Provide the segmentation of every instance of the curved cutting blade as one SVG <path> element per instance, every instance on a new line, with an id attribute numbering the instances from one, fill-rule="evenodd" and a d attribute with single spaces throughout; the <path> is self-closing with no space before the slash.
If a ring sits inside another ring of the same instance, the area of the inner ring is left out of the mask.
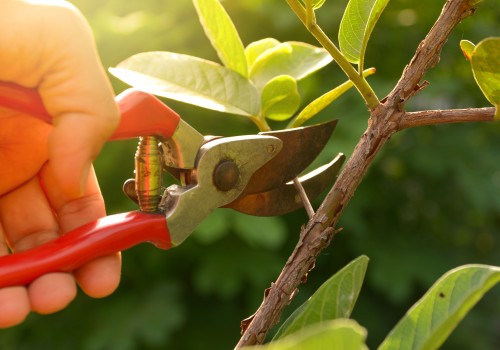
<path id="1" fill-rule="evenodd" d="M 331 121 L 311 126 L 291 129 L 258 133 L 261 135 L 272 136 L 281 139 L 283 143 L 283 147 L 279 154 L 268 162 L 253 175 L 248 184 L 244 192 L 246 194 L 259 193 L 271 190 L 280 186 L 297 177 L 300 173 L 306 169 L 319 154 L 327 143 L 337 124 L 337 120 Z"/>
<path id="2" fill-rule="evenodd" d="M 261 216 L 274 216 L 286 214 L 302 207 L 303 205 L 300 197 L 293 183 L 289 182 L 271 190 L 259 193 L 248 194 L 239 198 L 224 207 L 233 209 L 250 215 Z M 330 162 L 299 178 L 300 181 L 308 197 L 312 200 L 324 191 L 329 185 L 333 184 L 334 180 L 338 174 L 345 160 L 344 154 L 339 154 L 335 159 Z"/>

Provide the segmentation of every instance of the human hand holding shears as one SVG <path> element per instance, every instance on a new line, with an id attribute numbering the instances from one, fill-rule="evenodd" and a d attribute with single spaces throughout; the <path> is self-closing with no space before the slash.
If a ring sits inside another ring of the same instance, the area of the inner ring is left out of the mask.
<path id="1" fill-rule="evenodd" d="M 140 211 L 112 215 L 82 226 L 51 242 L 30 250 L 0 258 L 0 287 L 26 285 L 45 274 L 56 271 L 74 271 L 93 259 L 120 251 L 144 241 L 149 241 L 161 248 L 168 248 L 180 244 L 211 211 L 219 207 L 226 207 L 254 215 L 279 215 L 300 207 L 301 203 L 293 186 L 286 183 L 298 175 L 316 156 L 324 146 L 335 126 L 335 122 L 315 127 L 232 138 L 207 139 L 181 120 L 179 116 L 151 95 L 136 91 L 130 91 L 118 97 L 121 113 L 120 125 L 110 139 L 116 139 L 143 136 L 136 161 L 136 178 L 131 190 L 129 185 L 126 192 L 140 204 Z M 38 90 L 24 89 L 12 84 L 1 84 L 0 89 L 0 105 L 19 110 L 48 122 L 53 122 L 50 112 L 38 97 Z M 307 192 L 313 196 L 326 187 L 342 164 L 343 156 L 339 156 L 326 167 L 302 180 Z M 175 185 L 163 191 L 159 173 L 163 168 L 180 179 L 180 185 Z"/>
<path id="2" fill-rule="evenodd" d="M 0 107 L 0 255 L 7 254 L 6 241 L 14 251 L 27 250 L 95 219 L 105 216 L 105 207 L 91 164 L 102 146 L 117 125 L 118 113 L 112 90 L 97 56 L 90 30 L 83 16 L 70 4 L 59 1 L 52 4 L 47 0 L 42 3 L 18 1 L 1 1 L 0 8 L 0 81 L 9 81 L 29 87 L 36 87 L 52 117 L 52 126 L 22 112 Z M 57 311 L 65 307 L 77 294 L 74 274 L 52 273 L 40 277 L 27 287 L 19 286 L 0 289 L 0 328 L 20 323 L 31 310 L 44 314 Z M 74 272 L 80 286 L 91 296 L 100 297 L 110 294 L 118 286 L 120 274 L 120 254 L 113 254 L 83 266 Z"/>

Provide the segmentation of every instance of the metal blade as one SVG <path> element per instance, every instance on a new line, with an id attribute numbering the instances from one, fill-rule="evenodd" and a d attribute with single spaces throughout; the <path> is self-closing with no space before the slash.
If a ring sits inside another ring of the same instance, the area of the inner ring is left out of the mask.
<path id="1" fill-rule="evenodd" d="M 286 214 L 302 207 L 303 205 L 299 195 L 291 181 L 271 190 L 259 193 L 248 194 L 237 199 L 231 203 L 224 207 L 229 208 L 251 215 L 260 216 L 276 216 Z M 333 184 L 334 180 L 338 174 L 345 160 L 344 154 L 339 154 L 335 159 L 330 162 L 299 178 L 302 185 L 310 200 L 312 200 L 324 191 L 329 185 Z"/>
<path id="2" fill-rule="evenodd" d="M 328 122 L 306 127 L 260 133 L 261 135 L 272 136 L 281 139 L 283 143 L 283 147 L 279 154 L 268 162 L 253 175 L 243 193 L 247 194 L 265 192 L 281 186 L 296 177 L 310 165 L 323 149 L 328 141 L 336 126 L 338 120 L 333 120 Z"/>

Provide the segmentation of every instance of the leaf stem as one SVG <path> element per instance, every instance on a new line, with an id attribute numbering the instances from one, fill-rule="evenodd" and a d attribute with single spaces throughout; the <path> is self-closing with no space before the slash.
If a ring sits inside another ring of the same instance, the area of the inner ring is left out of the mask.
<path id="1" fill-rule="evenodd" d="M 255 116 L 250 117 L 250 119 L 255 123 L 261 133 L 262 132 L 270 131 L 272 130 L 271 128 L 264 117 L 262 117 L 259 115 Z"/>
<path id="2" fill-rule="evenodd" d="M 296 15 L 301 20 L 308 30 L 316 39 L 330 54 L 335 61 L 353 83 L 364 99 L 369 109 L 372 110 L 378 106 L 380 102 L 371 86 L 368 83 L 364 77 L 353 67 L 336 46 L 323 31 L 318 25 L 314 19 L 314 23 L 308 18 L 307 11 L 300 2 L 300 0 L 286 0 L 289 5 Z"/>

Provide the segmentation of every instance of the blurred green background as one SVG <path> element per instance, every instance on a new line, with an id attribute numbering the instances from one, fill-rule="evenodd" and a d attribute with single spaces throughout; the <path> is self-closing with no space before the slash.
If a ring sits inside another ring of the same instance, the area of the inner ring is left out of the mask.
<path id="1" fill-rule="evenodd" d="M 500 264 L 500 127 L 499 123 L 432 126 L 404 131 L 394 136 L 378 157 L 345 212 L 340 224 L 344 229 L 317 261 L 317 266 L 288 309 L 287 314 L 309 297 L 320 284 L 355 257 L 365 253 L 371 258 L 364 287 L 352 318 L 368 329 L 369 348 L 375 348 L 408 308 L 447 270 L 466 263 Z M 302 210 L 281 218 L 255 218 L 221 209 L 212 214 L 181 247 L 165 252 L 145 244 L 124 253 L 122 282 L 117 292 L 103 300 L 93 300 L 80 293 L 76 301 L 63 311 L 49 316 L 31 315 L 22 326 L 0 331 L 0 350 L 72 349 L 92 350 L 169 349 L 232 349 L 239 338 L 239 321 L 254 312 L 262 300 L 263 292 L 277 276 L 294 246 L 301 226 L 308 219 Z M 134 53 L 155 50 L 179 52 L 218 61 L 216 55 L 205 36 L 190 1 L 165 1 L 73 0 L 91 23 L 105 67 L 113 66 Z M 488 106 L 475 84 L 468 64 L 461 54 L 458 43 L 462 38 L 477 42 L 486 37 L 499 35 L 500 11 L 497 0 L 488 0 L 481 3 L 475 16 L 459 25 L 445 47 L 439 65 L 425 77 L 432 84 L 407 106 L 411 110 Z M 367 53 L 366 66 L 376 66 L 377 74 L 369 78 L 381 99 L 389 92 L 418 45 L 440 12 L 444 0 L 392 0 L 374 31 Z M 316 43 L 287 6 L 284 0 L 225 0 L 224 4 L 240 33 L 244 44 L 267 37 Z M 444 349 L 500 349 L 500 287 L 495 287 L 472 311 L 445 344 Z M 109 213 L 136 209 L 120 192 L 123 181 L 132 176 L 135 141 L 108 143 L 95 164 Z M 328 161 L 339 151 L 349 155 L 366 126 L 368 113 L 360 97 L 352 90 L 311 122 L 337 118 L 341 120 L 331 142 L 316 164 Z M 169 105 L 203 133 L 223 135 L 255 133 L 257 129 L 243 117 L 221 114 L 170 101 Z M 345 80 L 341 71 L 333 64 L 299 84 L 304 104 Z M 346 0 L 331 0 L 317 14 L 320 23 L 334 41 Z M 117 93 L 126 87 L 111 77 Z"/>

